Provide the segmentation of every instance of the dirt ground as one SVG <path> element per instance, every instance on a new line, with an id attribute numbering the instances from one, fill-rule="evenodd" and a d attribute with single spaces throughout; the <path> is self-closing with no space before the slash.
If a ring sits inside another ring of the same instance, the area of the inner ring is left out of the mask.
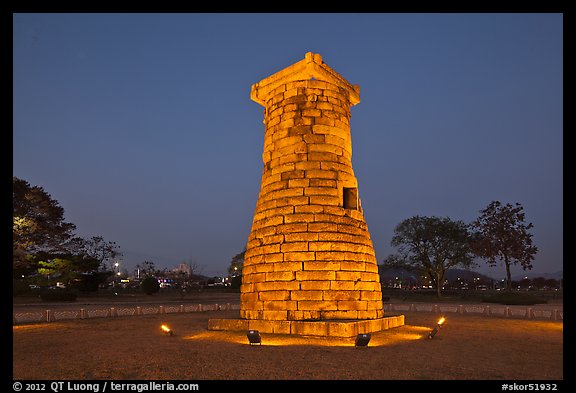
<path id="1" fill-rule="evenodd" d="M 13 380 L 123 379 L 134 380 L 471 380 L 563 380 L 563 323 L 554 321 L 522 320 L 456 314 L 447 316 L 447 321 L 432 340 L 427 337 L 439 317 L 431 312 L 405 313 L 406 326 L 372 334 L 368 347 L 354 347 L 354 339 L 318 338 L 262 334 L 262 346 L 250 346 L 244 332 L 207 331 L 208 318 L 238 318 L 238 311 L 211 311 L 198 313 L 182 313 L 65 321 L 13 326 Z M 161 323 L 169 325 L 175 334 L 171 337 L 160 330 Z"/>

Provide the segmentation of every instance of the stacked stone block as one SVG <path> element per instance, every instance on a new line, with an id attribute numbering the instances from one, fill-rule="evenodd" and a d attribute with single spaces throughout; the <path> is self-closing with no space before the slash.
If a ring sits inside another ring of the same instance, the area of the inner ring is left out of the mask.
<path id="1" fill-rule="evenodd" d="M 321 55 L 308 53 L 303 60 L 253 85 L 251 98 L 265 107 L 264 116 L 265 132 L 262 158 L 264 165 L 260 190 L 245 254 L 241 290 L 241 318 L 253 320 L 286 321 L 317 320 L 355 320 L 383 318 L 382 297 L 376 258 L 358 195 L 358 184 L 352 166 L 352 145 L 350 131 L 350 107 L 359 102 L 359 88 L 350 84 L 322 61 Z"/>

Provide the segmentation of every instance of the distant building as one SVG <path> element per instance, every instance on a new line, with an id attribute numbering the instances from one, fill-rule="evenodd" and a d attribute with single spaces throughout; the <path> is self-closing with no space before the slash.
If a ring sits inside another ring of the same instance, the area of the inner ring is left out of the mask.
<path id="1" fill-rule="evenodd" d="M 174 273 L 190 275 L 192 274 L 192 270 L 191 266 L 187 263 L 180 263 L 177 267 L 172 270 Z"/>

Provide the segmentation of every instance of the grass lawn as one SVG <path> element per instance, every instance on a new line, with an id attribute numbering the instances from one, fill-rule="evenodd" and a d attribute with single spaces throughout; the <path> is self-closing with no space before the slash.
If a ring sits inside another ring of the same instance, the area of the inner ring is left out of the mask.
<path id="1" fill-rule="evenodd" d="M 426 338 L 438 319 L 436 314 L 423 312 L 405 312 L 406 326 L 372 334 L 369 347 L 355 348 L 353 339 L 313 338 L 262 334 L 263 346 L 249 346 L 245 332 L 207 331 L 208 318 L 238 318 L 238 311 L 199 312 L 64 321 L 13 326 L 13 379 L 60 380 L 78 379 L 185 380 L 467 380 L 563 380 L 563 322 L 509 319 L 457 314 L 447 316 L 447 320 L 433 340 Z M 160 328 L 161 323 L 167 323 L 175 332 L 174 336 L 165 335 Z"/>

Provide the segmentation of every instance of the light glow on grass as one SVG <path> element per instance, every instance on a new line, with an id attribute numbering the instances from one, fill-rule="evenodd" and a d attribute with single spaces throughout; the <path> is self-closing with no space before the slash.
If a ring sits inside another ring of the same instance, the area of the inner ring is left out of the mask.
<path id="1" fill-rule="evenodd" d="M 261 333 L 261 346 L 327 346 L 354 347 L 356 337 L 329 337 L 307 336 L 265 333 Z M 404 342 L 422 339 L 426 337 L 430 329 L 426 327 L 405 325 L 403 326 L 378 332 L 371 333 L 371 339 L 368 345 L 369 347 L 393 345 L 400 344 Z M 205 340 L 222 341 L 244 345 L 248 345 L 245 331 L 204 331 L 182 337 L 186 340 Z"/>
<path id="2" fill-rule="evenodd" d="M 39 324 L 35 324 L 17 325 L 13 325 L 13 331 L 38 330 L 49 330 L 60 329 L 68 326 L 62 323 L 43 323 Z"/>

